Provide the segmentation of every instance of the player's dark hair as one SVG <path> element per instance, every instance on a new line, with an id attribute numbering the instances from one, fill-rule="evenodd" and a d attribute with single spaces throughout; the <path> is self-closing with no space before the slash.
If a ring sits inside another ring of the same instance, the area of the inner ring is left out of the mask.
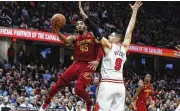
<path id="1" fill-rule="evenodd" d="M 122 35 L 120 31 L 116 31 L 114 32 L 116 37 L 120 38 L 120 42 L 122 42 L 124 40 L 123 33 Z"/>
<path id="2" fill-rule="evenodd" d="M 78 19 L 76 23 L 79 21 L 80 21 L 84 22 L 85 25 L 85 22 L 83 19 L 79 19 L 79 20 Z"/>
<path id="3" fill-rule="evenodd" d="M 152 76 L 149 74 L 147 74 L 145 75 L 149 75 L 152 80 Z"/>

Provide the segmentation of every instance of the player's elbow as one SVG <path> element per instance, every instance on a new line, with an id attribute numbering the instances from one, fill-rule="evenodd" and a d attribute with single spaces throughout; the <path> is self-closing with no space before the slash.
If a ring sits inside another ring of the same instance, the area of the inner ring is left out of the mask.
<path id="1" fill-rule="evenodd" d="M 101 41 L 103 37 L 99 31 L 97 30 L 99 29 L 93 29 L 92 31 L 96 40 Z"/>
<path id="2" fill-rule="evenodd" d="M 69 40 L 67 39 L 63 39 L 65 40 L 61 40 L 63 41 L 65 45 L 71 45 L 73 43 Z"/>
<path id="3" fill-rule="evenodd" d="M 70 45 L 72 44 L 68 41 L 64 41 L 65 45 Z"/>
<path id="4" fill-rule="evenodd" d="M 126 49 L 124 50 L 128 50 L 130 46 L 130 41 L 126 41 L 122 43 L 122 46 Z"/>

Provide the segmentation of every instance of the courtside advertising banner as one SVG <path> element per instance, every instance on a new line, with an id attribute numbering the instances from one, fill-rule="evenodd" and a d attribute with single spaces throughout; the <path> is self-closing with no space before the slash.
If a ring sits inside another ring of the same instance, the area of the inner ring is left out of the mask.
<path id="1" fill-rule="evenodd" d="M 18 29 L 14 28 L 0 27 L 0 36 L 9 37 L 16 39 L 23 39 L 30 40 L 41 41 L 55 43 L 60 43 L 62 44 L 63 42 L 59 40 L 58 36 L 57 35 L 57 34 L 46 32 L 38 31 L 34 30 Z"/>
<path id="2" fill-rule="evenodd" d="M 41 41 L 53 43 L 58 43 L 63 44 L 62 40 L 61 42 L 60 40 L 56 34 L 48 32 L 46 32 L 38 31 L 34 30 L 18 29 L 14 28 L 0 27 L 0 37 L 10 37 L 14 39 L 24 39 L 28 40 Z M 128 52 L 133 53 L 150 54 L 148 55 L 164 56 L 169 57 L 180 58 L 180 51 L 173 50 L 164 48 L 160 48 L 148 46 L 143 46 L 135 44 L 131 44 L 131 45 Z M 69 35 L 65 35 L 66 37 Z"/>
<path id="3" fill-rule="evenodd" d="M 139 53 L 152 55 L 161 56 L 172 57 L 176 58 L 180 58 L 180 51 L 173 50 L 164 48 L 160 48 L 148 46 L 144 46 L 133 44 L 132 43 L 129 49 L 129 52 Z"/>

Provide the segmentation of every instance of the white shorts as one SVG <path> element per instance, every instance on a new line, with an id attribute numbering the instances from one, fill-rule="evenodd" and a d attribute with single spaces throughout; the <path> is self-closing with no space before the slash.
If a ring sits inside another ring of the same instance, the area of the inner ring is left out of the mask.
<path id="1" fill-rule="evenodd" d="M 101 82 L 99 86 L 98 94 L 97 95 L 97 99 L 96 106 L 98 106 L 98 110 L 96 111 L 124 111 L 125 109 L 125 88 L 124 83 L 120 82 L 122 83 L 105 82 Z"/>

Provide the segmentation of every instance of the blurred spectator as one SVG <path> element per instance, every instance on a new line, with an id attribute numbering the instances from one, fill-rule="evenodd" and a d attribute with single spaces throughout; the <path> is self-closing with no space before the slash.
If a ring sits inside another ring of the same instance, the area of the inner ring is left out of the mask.
<path id="1" fill-rule="evenodd" d="M 23 29 L 28 29 L 27 23 L 26 25 L 24 22 L 21 22 L 20 28 Z"/>
<path id="2" fill-rule="evenodd" d="M 8 63 L 12 66 L 14 64 L 15 52 L 15 48 L 14 50 L 13 45 L 12 43 L 9 49 L 8 47 L 8 53 L 7 51 L 8 55 L 7 53 L 8 57 Z"/>
<path id="3" fill-rule="evenodd" d="M 51 102 L 51 107 L 49 108 L 53 108 L 57 109 L 62 107 L 60 103 L 59 105 L 59 101 L 58 97 L 54 97 L 53 100 L 52 104 Z"/>
<path id="4" fill-rule="evenodd" d="M 77 111 L 86 111 L 86 108 L 85 110 L 84 105 L 82 101 L 78 101 L 77 104 Z"/>
<path id="5" fill-rule="evenodd" d="M 45 74 L 43 74 L 43 79 L 48 81 L 49 80 L 52 78 L 51 73 L 50 75 L 48 69 L 47 71 L 46 69 Z"/>
<path id="6" fill-rule="evenodd" d="M 6 72 L 8 70 L 8 68 L 9 70 L 11 65 L 6 61 L 4 61 L 4 63 L 3 67 Z"/>
<path id="7" fill-rule="evenodd" d="M 20 107 L 31 108 L 33 108 L 33 105 L 29 103 L 29 98 L 26 97 L 24 101 L 25 102 L 21 104 Z"/>
<path id="8" fill-rule="evenodd" d="M 7 96 L 8 95 L 8 91 L 6 87 L 7 86 L 5 86 L 2 84 L 0 84 L 0 96 Z"/>
<path id="9" fill-rule="evenodd" d="M 20 48 L 18 50 L 17 54 L 17 58 L 18 62 L 22 64 L 24 61 L 24 52 L 25 54 L 23 47 L 24 46 L 20 46 Z"/>
<path id="10" fill-rule="evenodd" d="M 90 85 L 89 90 L 89 95 L 92 97 L 90 98 L 95 98 L 96 96 L 96 89 L 99 84 L 100 81 L 98 77 L 95 77 L 92 85 Z"/>
<path id="11" fill-rule="evenodd" d="M 72 101 L 68 101 L 68 103 L 66 107 L 66 111 L 76 111 L 75 104 L 74 106 Z"/>
<path id="12" fill-rule="evenodd" d="M 4 102 L 3 96 L 0 96 L 0 111 L 1 111 L 1 108 L 4 107 L 5 107 Z"/>

